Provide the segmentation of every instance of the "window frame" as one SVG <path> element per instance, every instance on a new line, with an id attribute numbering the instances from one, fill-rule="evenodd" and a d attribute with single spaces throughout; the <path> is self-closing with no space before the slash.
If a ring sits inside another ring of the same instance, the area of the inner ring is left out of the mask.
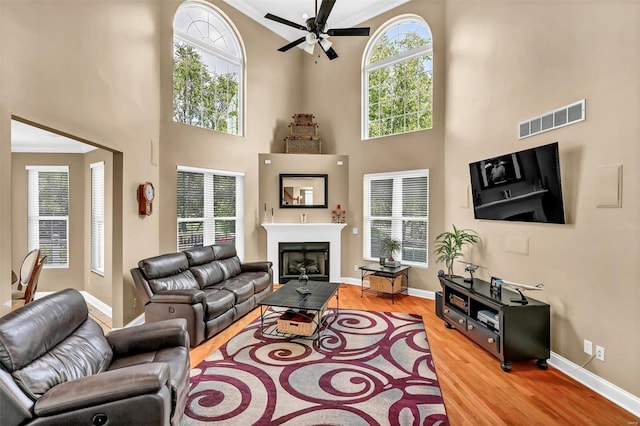
<path id="1" fill-rule="evenodd" d="M 363 259 L 370 261 L 380 260 L 372 256 L 371 249 L 372 221 L 377 220 L 391 220 L 391 237 L 399 239 L 402 243 L 403 225 L 403 221 L 424 221 L 426 224 L 425 247 L 425 262 L 419 262 L 404 260 L 402 257 L 402 251 L 396 256 L 394 256 L 395 260 L 400 260 L 403 264 L 419 268 L 428 269 L 429 263 L 429 239 L 430 211 L 429 207 L 430 203 L 430 179 L 429 169 L 419 169 L 415 170 L 375 173 L 364 174 L 363 181 Z M 406 216 L 402 216 L 402 207 L 403 197 L 394 197 L 393 194 L 399 191 L 402 193 L 402 183 L 404 178 L 426 177 L 427 181 L 427 213 L 426 217 Z M 389 180 L 393 180 L 392 207 L 392 212 L 391 216 L 372 216 L 371 211 L 371 182 L 378 180 Z"/>
<path id="2" fill-rule="evenodd" d="M 433 126 L 427 128 L 404 131 L 399 133 L 392 133 L 387 135 L 373 136 L 369 136 L 369 77 L 371 72 L 381 68 L 388 67 L 401 62 L 426 54 L 431 54 L 431 79 L 432 83 L 431 92 L 431 119 L 433 124 L 433 116 L 434 112 L 433 103 L 433 83 L 434 79 L 433 72 L 433 34 L 429 25 L 423 18 L 417 15 L 401 15 L 390 20 L 381 26 L 371 38 L 368 43 L 363 56 L 362 67 L 362 96 L 361 103 L 362 107 L 361 126 L 361 136 L 363 141 L 376 139 L 420 131 L 431 130 Z M 375 47 L 380 39 L 391 29 L 396 26 L 409 22 L 417 22 L 427 28 L 431 37 L 431 41 L 424 46 L 406 51 L 399 55 L 387 58 L 372 64 L 370 60 Z M 393 117 L 385 117 L 389 119 Z"/>
<path id="3" fill-rule="evenodd" d="M 101 161 L 90 164 L 91 184 L 91 226 L 90 236 L 91 242 L 91 270 L 92 272 L 104 277 L 105 273 L 105 161 Z"/>
<path id="4" fill-rule="evenodd" d="M 246 132 L 245 129 L 245 100 L 246 72 L 245 68 L 246 61 L 244 44 L 238 30 L 231 20 L 223 12 L 213 5 L 205 4 L 195 1 L 186 1 L 179 6 L 174 15 L 174 20 L 172 26 L 173 33 L 172 42 L 172 49 L 175 50 L 175 43 L 177 41 L 190 45 L 199 51 L 207 53 L 238 67 L 238 92 L 237 96 L 238 108 L 238 115 L 237 132 L 235 133 L 213 129 L 203 126 L 180 122 L 176 123 L 184 124 L 215 131 L 234 136 L 244 136 Z M 175 18 L 182 8 L 193 7 L 198 8 L 218 17 L 221 22 L 226 26 L 225 32 L 232 35 L 232 39 L 238 52 L 237 57 L 224 50 L 216 48 L 215 46 L 203 42 L 191 36 L 180 29 L 176 28 Z M 176 122 L 173 116 L 175 107 L 172 100 L 172 121 Z M 174 77 L 172 71 L 172 96 L 173 98 L 173 87 Z M 175 59 L 175 53 L 172 53 L 172 64 Z"/>
<path id="5" fill-rule="evenodd" d="M 241 260 L 244 258 L 244 201 L 245 172 L 226 171 L 178 165 L 176 169 L 176 244 L 177 250 L 181 250 L 179 245 L 180 235 L 178 227 L 180 223 L 191 222 L 202 222 L 204 227 L 203 232 L 203 246 L 215 244 L 215 220 L 235 220 L 236 225 L 235 242 L 236 252 Z M 179 172 L 195 173 L 204 175 L 204 217 L 198 218 L 182 218 L 178 217 L 177 207 L 179 202 L 177 192 L 177 180 Z M 216 218 L 213 210 L 214 200 L 207 201 L 211 196 L 213 189 L 213 175 L 236 177 L 236 215 L 232 216 Z"/>
<path id="6" fill-rule="evenodd" d="M 66 225 L 66 233 L 64 240 L 66 243 L 66 263 L 53 263 L 53 256 L 48 256 L 43 266 L 46 269 L 68 269 L 70 262 L 69 254 L 70 250 L 69 230 L 70 218 L 70 202 L 69 198 L 70 188 L 70 174 L 68 165 L 27 165 L 26 168 L 28 176 L 27 203 L 27 219 L 28 251 L 42 247 L 39 235 L 40 223 L 41 220 L 55 221 L 64 221 Z M 64 172 L 67 176 L 67 216 L 40 216 L 40 196 L 39 198 L 40 189 L 38 181 L 40 172 Z M 32 199 L 35 195 L 37 198 L 37 203 Z M 37 207 L 38 211 L 33 210 Z"/>

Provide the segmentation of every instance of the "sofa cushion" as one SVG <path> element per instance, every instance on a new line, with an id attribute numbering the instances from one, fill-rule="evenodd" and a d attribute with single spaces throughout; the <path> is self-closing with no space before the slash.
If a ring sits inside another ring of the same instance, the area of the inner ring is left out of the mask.
<path id="1" fill-rule="evenodd" d="M 243 272 L 242 276 L 252 281 L 254 285 L 254 292 L 258 293 L 270 286 L 272 280 L 269 273 L 263 272 Z"/>
<path id="2" fill-rule="evenodd" d="M 234 244 L 219 244 L 212 246 L 214 254 L 216 260 L 228 259 L 229 258 L 236 257 L 237 255 L 236 249 Z"/>
<path id="3" fill-rule="evenodd" d="M 25 392 L 33 399 L 37 399 L 51 388 L 59 384 L 99 373 L 106 370 L 111 363 L 113 355 L 112 350 L 106 339 L 100 326 L 90 317 L 85 322 L 75 329 L 71 335 L 31 363 L 23 368 L 14 372 L 13 377 Z"/>
<path id="4" fill-rule="evenodd" d="M 217 265 L 218 263 L 223 271 L 224 279 L 228 279 L 236 276 L 241 273 L 241 269 L 240 262 L 238 257 L 234 257 L 216 261 Z"/>
<path id="5" fill-rule="evenodd" d="M 213 249 L 211 246 L 206 246 L 202 247 L 198 247 L 189 249 L 183 251 L 188 260 L 189 266 L 193 266 L 202 265 L 211 262 L 215 260 Z"/>
<path id="6" fill-rule="evenodd" d="M 188 257 L 183 253 L 170 253 L 142 260 L 138 264 L 147 280 L 165 277 L 179 274 L 189 269 Z"/>
<path id="7" fill-rule="evenodd" d="M 237 304 L 246 301 L 254 295 L 254 285 L 252 280 L 247 278 L 245 274 L 225 280 L 216 287 L 218 287 L 227 290 L 231 292 L 235 295 L 235 304 Z"/>
<path id="8" fill-rule="evenodd" d="M 175 275 L 155 279 L 151 279 L 148 281 L 150 287 L 155 294 L 160 293 L 164 291 L 171 290 L 200 289 L 200 286 L 190 270 L 186 270 Z"/>
<path id="9" fill-rule="evenodd" d="M 212 262 L 197 266 L 194 266 L 190 268 L 194 276 L 198 282 L 201 288 L 203 288 L 217 284 L 225 278 L 224 273 L 221 266 L 218 262 L 212 261 Z"/>
<path id="10" fill-rule="evenodd" d="M 214 287 L 209 287 L 202 290 L 205 291 L 207 311 L 205 317 L 206 321 L 213 319 L 221 315 L 233 307 L 236 297 L 234 293 L 228 290 L 216 286 Z"/>

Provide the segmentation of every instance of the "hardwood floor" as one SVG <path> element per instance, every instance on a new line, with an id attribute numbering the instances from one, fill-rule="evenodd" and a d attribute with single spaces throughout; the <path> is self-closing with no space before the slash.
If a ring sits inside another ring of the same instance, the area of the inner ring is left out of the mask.
<path id="1" fill-rule="evenodd" d="M 535 362 L 513 362 L 513 370 L 509 373 L 503 372 L 497 359 L 455 330 L 445 329 L 442 320 L 435 315 L 435 301 L 406 295 L 397 296 L 393 306 L 389 297 L 366 294 L 361 298 L 360 287 L 343 284 L 340 290 L 340 308 L 377 311 L 417 313 L 422 315 L 441 387 L 449 419 L 452 425 L 624 425 L 637 426 L 640 419 L 626 411 L 550 366 L 546 371 L 537 369 Z M 220 334 L 191 350 L 191 360 L 192 368 L 259 316 L 260 309 L 256 309 Z"/>

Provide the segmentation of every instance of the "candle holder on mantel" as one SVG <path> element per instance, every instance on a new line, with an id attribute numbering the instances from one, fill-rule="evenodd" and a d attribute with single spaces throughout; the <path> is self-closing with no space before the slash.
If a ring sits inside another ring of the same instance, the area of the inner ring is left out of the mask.
<path id="1" fill-rule="evenodd" d="M 334 211 L 333 209 L 332 212 L 332 222 L 335 223 L 346 223 L 346 211 L 341 209 L 341 205 L 339 203 Z"/>

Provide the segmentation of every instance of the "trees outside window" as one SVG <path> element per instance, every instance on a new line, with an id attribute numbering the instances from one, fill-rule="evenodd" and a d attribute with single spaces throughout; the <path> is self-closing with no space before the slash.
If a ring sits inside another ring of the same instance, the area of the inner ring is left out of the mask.
<path id="1" fill-rule="evenodd" d="M 433 85 L 432 40 L 430 29 L 422 19 L 416 16 L 400 18 L 389 23 L 371 41 L 365 53 L 363 87 L 364 104 L 363 113 L 363 138 L 368 139 L 426 129 L 431 129 L 433 124 Z"/>
<path id="2" fill-rule="evenodd" d="M 421 266 L 428 266 L 429 187 L 429 170 L 415 170 L 399 172 L 368 174 L 364 175 L 364 243 L 363 258 L 371 260 L 377 259 L 386 255 L 382 247 L 384 239 L 393 238 L 401 241 L 401 249 L 399 257 L 394 254 L 395 260 L 399 260 L 406 264 Z"/>
<path id="3" fill-rule="evenodd" d="M 177 11 L 174 22 L 173 91 L 173 121 L 236 135 L 240 135 L 242 131 L 242 95 L 243 57 L 239 40 L 229 22 L 214 8 L 195 2 L 184 2 Z"/>

